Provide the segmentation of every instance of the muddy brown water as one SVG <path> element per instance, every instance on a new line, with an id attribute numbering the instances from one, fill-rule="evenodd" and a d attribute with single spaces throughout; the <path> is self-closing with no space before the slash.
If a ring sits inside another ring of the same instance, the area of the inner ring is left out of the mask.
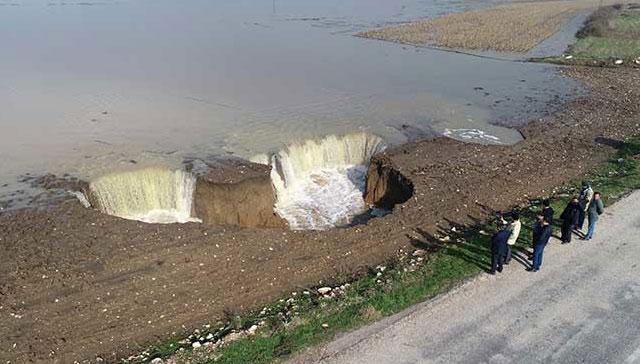
<path id="1" fill-rule="evenodd" d="M 0 5 L 0 31 L 6 51 L 0 59 L 0 200 L 12 200 L 11 205 L 25 204 L 31 192 L 15 181 L 26 173 L 38 175 L 48 172 L 89 179 L 113 170 L 153 164 L 178 165 L 185 157 L 230 154 L 246 157 L 277 149 L 294 141 L 363 130 L 380 136 L 393 145 L 422 136 L 447 132 L 454 137 L 478 140 L 512 143 L 521 139 L 517 131 L 489 123 L 498 120 L 504 125 L 518 125 L 541 114 L 549 103 L 559 103 L 575 94 L 577 84 L 558 77 L 553 67 L 487 59 L 426 49 L 421 49 L 352 37 L 356 32 L 378 26 L 494 4 L 495 0 L 430 2 L 403 0 L 372 3 L 364 0 L 332 1 L 263 0 L 223 1 L 73 1 L 1 0 Z"/>

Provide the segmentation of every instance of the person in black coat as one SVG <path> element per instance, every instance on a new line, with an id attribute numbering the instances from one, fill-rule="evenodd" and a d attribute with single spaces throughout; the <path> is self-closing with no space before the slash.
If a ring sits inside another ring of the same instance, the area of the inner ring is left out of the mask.
<path id="1" fill-rule="evenodd" d="M 552 225 L 554 220 L 554 210 L 550 205 L 550 201 L 547 199 L 545 199 L 542 204 L 543 204 L 542 214 L 545 219 Z"/>
<path id="2" fill-rule="evenodd" d="M 561 238 L 562 244 L 567 244 L 571 242 L 572 236 L 572 229 L 576 229 L 579 223 L 581 208 L 578 197 L 574 197 L 567 205 L 562 213 L 560 217 L 562 219 L 561 234 Z"/>
<path id="3" fill-rule="evenodd" d="M 503 261 L 506 256 L 508 248 L 507 242 L 512 232 L 506 229 L 506 225 L 500 221 L 498 223 L 498 231 L 492 236 L 491 243 L 491 254 L 492 258 L 491 269 L 490 274 L 495 274 L 495 271 L 502 272 L 503 268 Z"/>
<path id="4" fill-rule="evenodd" d="M 535 242 L 539 240 L 539 237 L 543 228 L 543 224 L 544 216 L 540 212 L 536 217 L 536 221 L 533 226 L 532 231 L 532 248 L 536 247 L 535 246 Z M 532 252 L 529 256 L 529 260 L 533 260 L 533 254 Z"/>
<path id="5" fill-rule="evenodd" d="M 552 229 L 549 221 L 548 221 L 546 217 L 543 220 L 542 224 L 536 239 L 533 243 L 534 247 L 533 259 L 532 266 L 527 270 L 534 272 L 538 272 L 542 264 L 543 253 L 546 246 L 547 245 L 552 234 Z"/>

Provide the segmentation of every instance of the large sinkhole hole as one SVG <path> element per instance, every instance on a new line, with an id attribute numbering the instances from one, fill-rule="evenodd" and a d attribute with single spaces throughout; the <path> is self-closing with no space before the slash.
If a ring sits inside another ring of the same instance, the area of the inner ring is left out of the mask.
<path id="1" fill-rule="evenodd" d="M 365 192 L 372 196 L 370 203 L 389 208 L 408 199 L 412 191 L 395 188 L 396 184 L 406 184 L 402 176 L 384 172 L 385 166 L 369 166 L 372 157 L 385 148 L 381 138 L 365 133 L 355 133 L 341 136 L 328 136 L 322 139 L 293 144 L 275 153 L 259 155 L 249 161 L 243 160 L 192 163 L 188 171 L 162 168 L 149 168 L 108 174 L 90 182 L 87 197 L 92 206 L 109 215 L 151 223 L 180 223 L 198 221 L 210 224 L 233 225 L 252 227 L 276 227 L 285 225 L 283 219 L 292 230 L 322 230 L 362 222 L 372 216 L 371 207 L 365 201 Z M 368 179 L 372 191 L 366 191 Z"/>
<path id="2" fill-rule="evenodd" d="M 150 223 L 180 223 L 198 221 L 192 214 L 192 206 L 195 183 L 195 177 L 191 174 L 181 170 L 171 170 L 159 167 L 151 167 L 138 170 L 113 173 L 101 177 L 91 181 L 89 185 L 88 198 L 92 206 L 107 214 L 127 219 L 137 220 Z"/>
<path id="3" fill-rule="evenodd" d="M 342 136 L 331 135 L 319 140 L 309 140 L 303 143 L 293 144 L 282 150 L 271 155 L 254 156 L 253 161 L 271 165 L 271 178 L 276 194 L 275 212 L 286 220 L 292 229 L 309 229 L 320 230 L 347 225 L 357 216 L 365 213 L 368 209 L 363 197 L 365 190 L 368 164 L 372 156 L 385 148 L 380 137 L 364 133 L 355 133 Z"/>

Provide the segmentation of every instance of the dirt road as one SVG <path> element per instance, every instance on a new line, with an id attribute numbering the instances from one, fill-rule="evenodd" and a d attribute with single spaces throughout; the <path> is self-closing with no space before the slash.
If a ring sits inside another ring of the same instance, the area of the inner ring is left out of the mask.
<path id="1" fill-rule="evenodd" d="M 516 262 L 507 267 L 505 272 L 495 277 L 484 274 L 454 291 L 433 301 L 423 304 L 374 325 L 344 336 L 326 346 L 295 360 L 299 363 L 321 362 L 326 363 L 540 363 L 640 363 L 640 278 L 638 257 L 640 253 L 640 190 L 608 209 L 595 239 L 589 242 L 577 241 L 562 247 L 556 239 L 546 250 L 542 270 L 537 273 L 526 272 L 522 264 Z"/>

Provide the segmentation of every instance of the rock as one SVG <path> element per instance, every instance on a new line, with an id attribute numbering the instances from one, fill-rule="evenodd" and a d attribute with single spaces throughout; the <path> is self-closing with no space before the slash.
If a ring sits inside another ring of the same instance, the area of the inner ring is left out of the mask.
<path id="1" fill-rule="evenodd" d="M 197 349 L 201 347 L 203 345 L 199 342 L 197 341 L 192 343 L 192 348 Z"/>
<path id="2" fill-rule="evenodd" d="M 640 57 L 639 57 L 635 59 L 634 62 L 636 64 L 640 65 Z"/>
<path id="3" fill-rule="evenodd" d="M 243 334 L 239 332 L 232 332 L 224 338 L 224 341 L 227 342 L 231 342 L 235 341 L 239 339 L 243 336 Z"/>
<path id="4" fill-rule="evenodd" d="M 621 59 L 616 59 L 614 62 L 615 65 L 621 65 L 625 62 Z"/>
<path id="5" fill-rule="evenodd" d="M 164 361 L 160 358 L 155 358 L 150 361 L 150 364 L 164 364 Z"/>
<path id="6" fill-rule="evenodd" d="M 414 251 L 412 255 L 416 257 L 418 257 L 426 255 L 427 251 L 422 249 L 418 249 Z"/>
<path id="7" fill-rule="evenodd" d="M 332 291 L 332 288 L 328 287 L 323 287 L 318 289 L 318 293 L 322 295 L 325 295 Z"/>
<path id="8" fill-rule="evenodd" d="M 248 334 L 250 335 L 254 335 L 256 332 L 258 328 L 258 326 L 256 325 L 252 325 L 247 331 Z"/>

